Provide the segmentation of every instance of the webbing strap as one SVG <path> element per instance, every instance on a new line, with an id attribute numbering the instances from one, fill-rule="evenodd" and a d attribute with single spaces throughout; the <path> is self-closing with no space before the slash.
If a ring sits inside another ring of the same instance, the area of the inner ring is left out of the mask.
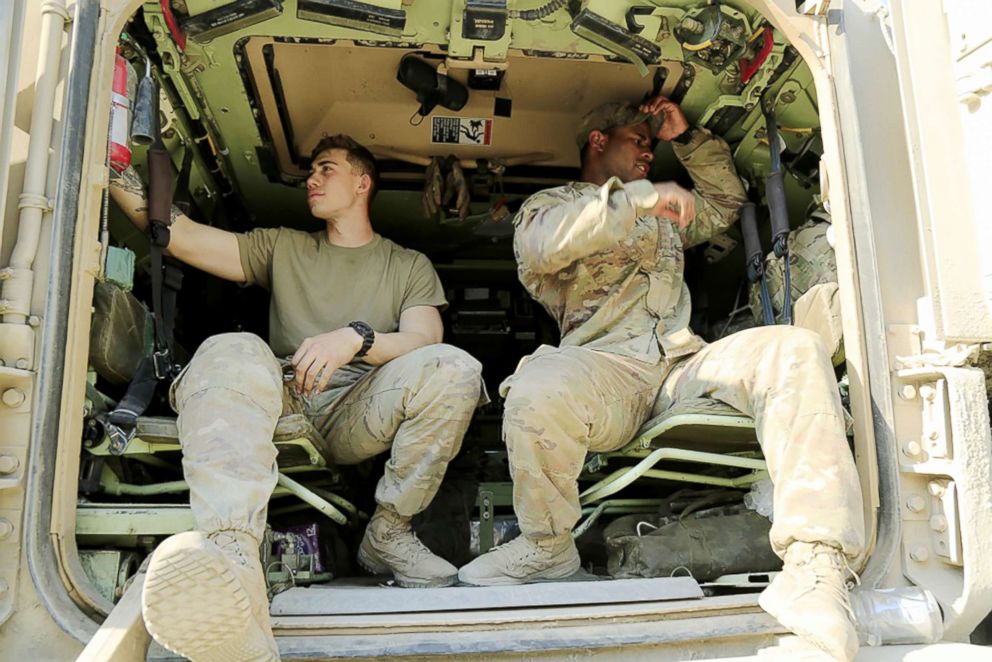
<path id="1" fill-rule="evenodd" d="M 755 203 L 747 202 L 742 205 L 740 224 L 745 246 L 746 266 L 746 274 L 750 283 L 760 282 L 760 298 L 764 325 L 771 325 L 775 323 L 774 315 L 764 270 L 764 253 L 757 227 L 756 210 Z"/>
<path id="2" fill-rule="evenodd" d="M 174 329 L 177 294 L 181 285 L 182 273 L 176 261 L 164 258 L 164 249 L 169 246 L 172 202 L 172 160 L 158 136 L 148 151 L 149 183 L 148 218 L 149 250 L 151 271 L 152 307 L 154 322 L 154 344 L 151 354 L 143 358 L 124 396 L 113 411 L 109 412 L 103 422 L 111 441 L 109 451 L 116 455 L 123 454 L 135 433 L 138 417 L 143 414 L 151 403 L 160 382 L 173 379 L 179 370 L 174 360 Z"/>
<path id="3" fill-rule="evenodd" d="M 770 173 L 765 179 L 765 192 L 769 208 L 772 233 L 773 254 L 782 261 L 785 282 L 784 287 L 782 317 L 784 324 L 791 325 L 793 319 L 788 239 L 790 228 L 785 192 L 784 175 L 781 164 L 780 143 L 777 124 L 773 112 L 769 106 L 765 106 L 766 130 L 770 153 Z"/>

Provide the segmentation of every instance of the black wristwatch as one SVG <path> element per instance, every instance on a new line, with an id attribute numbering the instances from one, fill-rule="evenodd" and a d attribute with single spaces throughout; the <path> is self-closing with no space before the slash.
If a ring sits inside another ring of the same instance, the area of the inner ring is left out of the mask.
<path id="1" fill-rule="evenodd" d="M 696 127 L 690 125 L 687 129 L 672 139 L 673 142 L 683 145 L 687 145 L 691 141 L 694 136 L 696 132 Z"/>
<path id="2" fill-rule="evenodd" d="M 366 356 L 373 345 L 375 340 L 375 333 L 371 326 L 365 322 L 361 321 L 352 321 L 347 325 L 363 337 L 363 341 L 362 346 L 355 355 L 355 358 L 360 358 Z"/>

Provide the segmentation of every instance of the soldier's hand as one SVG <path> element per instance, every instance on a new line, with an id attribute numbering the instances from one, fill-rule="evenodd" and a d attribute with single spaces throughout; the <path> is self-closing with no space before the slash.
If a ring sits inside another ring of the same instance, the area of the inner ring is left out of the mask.
<path id="1" fill-rule="evenodd" d="M 350 326 L 334 331 L 304 339 L 292 359 L 295 374 L 294 389 L 298 394 L 310 396 L 320 393 L 326 386 L 335 371 L 350 362 L 361 348 L 363 338 Z"/>
<path id="2" fill-rule="evenodd" d="M 673 220 L 681 230 L 688 226 L 695 216 L 695 198 L 693 193 L 672 182 L 663 182 L 653 184 L 658 194 L 658 201 L 651 212 L 652 215 Z"/>
<path id="3" fill-rule="evenodd" d="M 658 96 L 643 103 L 638 107 L 640 111 L 660 118 L 661 122 L 656 137 L 662 140 L 669 141 L 686 131 L 689 127 L 689 123 L 680 106 L 675 102 L 662 96 Z"/>

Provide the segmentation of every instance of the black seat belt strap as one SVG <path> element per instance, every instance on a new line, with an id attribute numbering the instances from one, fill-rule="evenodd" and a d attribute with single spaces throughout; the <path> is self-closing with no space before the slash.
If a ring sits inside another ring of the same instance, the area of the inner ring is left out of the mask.
<path id="1" fill-rule="evenodd" d="M 123 454 L 135 434 L 138 419 L 150 405 L 159 382 L 173 379 L 178 371 L 174 356 L 174 325 L 177 293 L 181 285 L 182 274 L 176 262 L 164 257 L 164 249 L 169 245 L 172 208 L 172 167 L 171 158 L 161 139 L 158 128 L 158 91 L 156 87 L 151 104 L 153 141 L 148 150 L 148 215 L 149 251 L 151 272 L 152 308 L 154 320 L 154 341 L 151 354 L 142 360 L 124 396 L 113 411 L 109 412 L 103 420 L 110 439 L 110 453 L 117 455 Z M 188 169 L 189 158 L 184 159 L 184 169 Z"/>
<path id="2" fill-rule="evenodd" d="M 775 256 L 782 260 L 784 275 L 784 286 L 782 316 L 783 323 L 791 325 L 793 320 L 790 264 L 788 240 L 790 228 L 784 186 L 784 173 L 782 168 L 777 124 L 772 109 L 765 107 L 766 130 L 770 153 L 770 173 L 765 179 L 765 192 L 769 209 L 772 232 L 772 249 Z"/>
<path id="3" fill-rule="evenodd" d="M 747 276 L 750 283 L 759 283 L 762 314 L 764 325 L 771 325 L 775 323 L 773 311 L 764 271 L 764 254 L 757 226 L 755 203 L 747 202 L 742 205 L 741 212 L 741 229 L 744 241 Z"/>

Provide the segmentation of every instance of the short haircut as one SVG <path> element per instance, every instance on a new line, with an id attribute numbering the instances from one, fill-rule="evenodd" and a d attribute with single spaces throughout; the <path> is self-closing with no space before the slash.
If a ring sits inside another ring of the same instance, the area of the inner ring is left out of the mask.
<path id="1" fill-rule="evenodd" d="M 330 136 L 325 136 L 317 143 L 310 156 L 311 163 L 316 160 L 319 154 L 327 150 L 336 149 L 345 151 L 347 160 L 351 167 L 362 175 L 369 175 L 371 182 L 369 193 L 369 203 L 373 199 L 379 188 L 379 174 L 375 158 L 369 150 L 349 136 L 344 134 L 338 134 Z"/>

